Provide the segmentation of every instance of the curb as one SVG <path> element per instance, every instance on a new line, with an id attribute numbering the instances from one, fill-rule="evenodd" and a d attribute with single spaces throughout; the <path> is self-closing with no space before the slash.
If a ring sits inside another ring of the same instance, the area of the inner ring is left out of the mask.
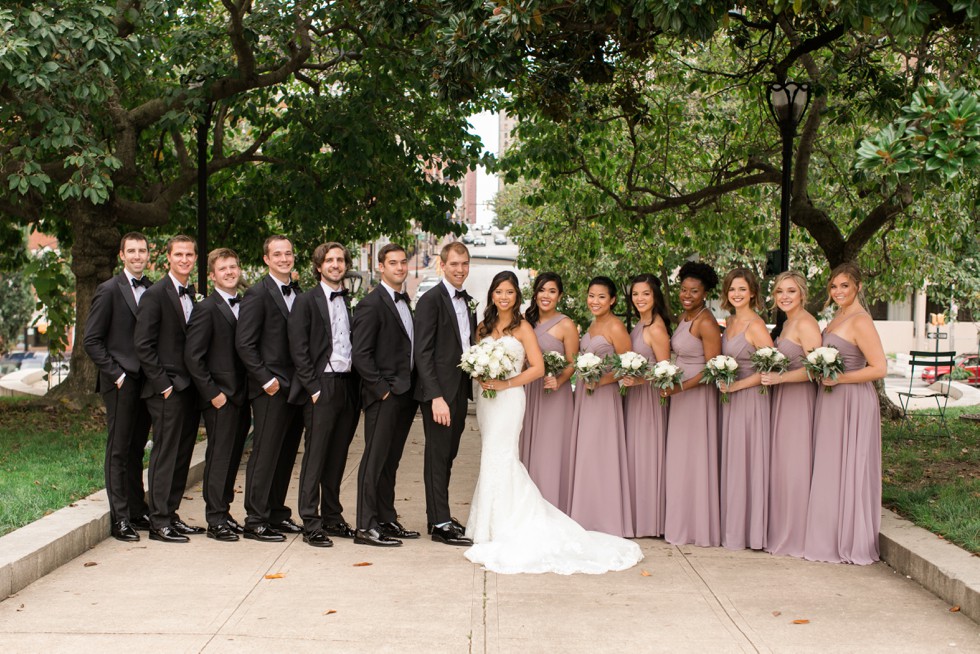
<path id="1" fill-rule="evenodd" d="M 106 491 L 103 489 L 77 502 L 72 506 L 63 508 L 0 538 L 0 601 L 16 593 L 25 587 L 85 552 L 109 537 L 110 521 Z M 206 440 L 195 445 L 188 474 L 187 487 L 195 484 L 203 478 Z"/>
<path id="2" fill-rule="evenodd" d="M 976 622 L 980 622 L 980 559 L 957 546 L 883 508 L 879 537 L 881 558 L 894 569 L 910 578 L 941 599 L 953 606 L 959 606 L 959 611 Z"/>

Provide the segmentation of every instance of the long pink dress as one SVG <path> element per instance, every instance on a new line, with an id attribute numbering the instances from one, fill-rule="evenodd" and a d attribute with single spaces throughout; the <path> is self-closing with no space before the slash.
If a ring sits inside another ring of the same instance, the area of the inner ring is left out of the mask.
<path id="1" fill-rule="evenodd" d="M 772 395 L 769 511 L 767 550 L 776 555 L 803 557 L 807 509 L 809 499 L 812 462 L 812 427 L 817 388 L 811 381 L 779 384 L 769 388 Z M 783 338 L 777 338 L 776 346 L 790 361 L 789 371 L 800 369 L 804 350 L 800 345 Z"/>
<path id="2" fill-rule="evenodd" d="M 804 555 L 807 560 L 868 564 L 879 560 L 878 536 L 881 516 L 881 437 L 880 412 L 877 395 L 871 382 L 856 384 L 839 384 L 829 394 L 819 389 L 816 400 L 813 433 L 814 444 L 812 481 L 807 516 Z M 839 349 L 846 372 L 866 367 L 866 360 L 858 347 L 833 333 L 824 333 L 822 341 Z"/>
<path id="3" fill-rule="evenodd" d="M 633 514 L 634 536 L 639 537 L 658 537 L 663 535 L 665 514 L 665 479 L 664 475 L 667 411 L 666 406 L 661 406 L 656 389 L 650 383 L 629 388 L 624 403 L 626 444 L 629 487 Z M 651 361 L 655 360 L 654 353 L 642 338 L 645 325 L 641 322 L 634 329 L 631 336 L 633 350 Z"/>
<path id="4" fill-rule="evenodd" d="M 729 403 L 721 404 L 721 513 L 722 545 L 728 549 L 762 549 L 766 546 L 769 493 L 770 397 L 759 393 L 759 388 L 753 387 L 729 393 Z M 726 331 L 722 338 L 722 354 L 735 358 L 738 363 L 736 378 L 741 380 L 754 374 L 750 360 L 755 348 L 745 339 L 745 331 L 731 338 Z"/>
<path id="5" fill-rule="evenodd" d="M 568 467 L 569 443 L 574 414 L 574 399 L 570 384 L 566 383 L 551 393 L 546 393 L 543 384 L 543 380 L 539 379 L 526 386 L 526 403 L 520 449 L 521 459 L 545 500 L 567 513 L 570 471 Z M 567 316 L 560 314 L 537 325 L 534 330 L 542 352 L 553 351 L 565 355 L 564 342 L 547 332 Z"/>
<path id="6" fill-rule="evenodd" d="M 701 546 L 718 546 L 721 542 L 719 507 L 719 483 L 718 392 L 714 384 L 698 386 L 671 396 L 667 429 L 665 490 L 666 500 L 664 536 L 666 541 L 676 545 L 692 543 Z M 682 320 L 671 339 L 671 346 L 676 355 L 676 364 L 684 370 L 684 378 L 689 379 L 703 370 L 705 361 L 702 341 L 690 334 L 691 322 Z"/>
<path id="7" fill-rule="evenodd" d="M 584 383 L 576 387 L 572 436 L 571 473 L 568 515 L 586 529 L 624 537 L 633 537 L 632 516 L 629 491 L 622 399 L 615 384 L 607 384 L 596 389 L 592 395 L 587 394 Z M 593 338 L 587 332 L 581 340 L 581 352 L 591 352 L 602 358 L 614 353 L 614 347 L 601 336 Z"/>

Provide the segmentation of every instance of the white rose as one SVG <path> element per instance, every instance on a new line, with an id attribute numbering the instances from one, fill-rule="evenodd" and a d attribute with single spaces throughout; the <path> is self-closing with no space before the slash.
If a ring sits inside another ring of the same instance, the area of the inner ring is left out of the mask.
<path id="1" fill-rule="evenodd" d="M 837 359 L 837 351 L 832 349 L 828 348 L 828 351 L 824 354 L 824 358 L 827 363 L 834 363 Z"/>
<path id="2" fill-rule="evenodd" d="M 767 358 L 773 356 L 773 349 L 769 347 L 764 347 L 757 350 L 756 354 L 762 357 L 766 357 Z"/>
<path id="3" fill-rule="evenodd" d="M 738 364 L 733 358 L 728 358 L 725 363 L 725 367 L 730 371 L 734 371 L 738 368 Z"/>
<path id="4" fill-rule="evenodd" d="M 815 350 L 805 357 L 809 363 L 816 365 L 819 358 L 819 353 Z"/>

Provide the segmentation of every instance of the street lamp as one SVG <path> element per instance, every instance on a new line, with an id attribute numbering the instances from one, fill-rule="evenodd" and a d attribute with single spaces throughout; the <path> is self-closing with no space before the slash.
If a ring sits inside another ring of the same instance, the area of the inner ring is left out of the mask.
<path id="1" fill-rule="evenodd" d="M 792 165 L 793 145 L 797 127 L 806 111 L 810 100 L 810 88 L 808 84 L 790 81 L 769 83 L 767 100 L 770 113 L 780 130 L 782 145 L 782 171 L 781 190 L 779 260 L 775 272 L 786 272 L 789 268 L 790 207 L 792 188 Z"/>
<path id="2" fill-rule="evenodd" d="M 213 110 L 213 105 L 212 101 L 207 101 L 205 111 L 197 126 L 197 223 L 198 271 L 198 284 L 197 291 L 202 295 L 207 295 L 208 270 L 207 266 L 208 242 L 207 230 L 208 218 L 208 177 L 207 164 L 208 134 L 210 129 Z M 190 89 L 200 89 L 204 84 L 205 80 L 204 76 L 195 76 L 181 75 L 181 82 Z"/>

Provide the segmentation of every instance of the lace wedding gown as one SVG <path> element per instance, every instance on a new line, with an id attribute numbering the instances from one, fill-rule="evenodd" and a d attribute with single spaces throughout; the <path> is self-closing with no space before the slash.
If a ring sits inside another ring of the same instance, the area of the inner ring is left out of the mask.
<path id="1" fill-rule="evenodd" d="M 482 438 L 481 466 L 465 534 L 476 543 L 464 553 L 468 559 L 498 573 L 551 573 L 564 574 L 583 573 L 598 574 L 632 567 L 644 557 L 635 542 L 606 534 L 587 531 L 543 498 L 519 458 L 519 441 L 525 406 L 525 395 L 522 387 L 499 391 L 494 399 L 478 398 L 477 416 Z M 524 355 L 523 345 L 511 335 L 499 339 L 523 361 Z"/>

